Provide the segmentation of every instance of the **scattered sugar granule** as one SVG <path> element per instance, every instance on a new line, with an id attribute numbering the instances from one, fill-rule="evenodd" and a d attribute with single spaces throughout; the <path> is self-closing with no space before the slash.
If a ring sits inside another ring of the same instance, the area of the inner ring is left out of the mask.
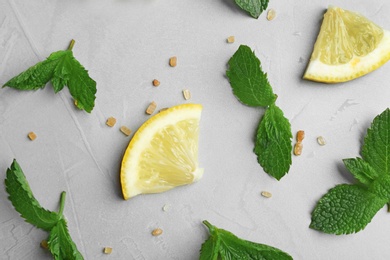
<path id="1" fill-rule="evenodd" d="M 261 194 L 263 197 L 270 198 L 272 197 L 272 194 L 270 192 L 266 191 L 262 191 Z"/>
<path id="2" fill-rule="evenodd" d="M 105 254 L 111 254 L 112 252 L 112 248 L 110 247 L 104 247 L 103 252 Z"/>
<path id="3" fill-rule="evenodd" d="M 32 141 L 34 141 L 37 137 L 37 135 L 33 132 L 29 132 L 28 134 L 28 138 Z"/>
<path id="4" fill-rule="evenodd" d="M 153 230 L 152 233 L 153 236 L 158 236 L 162 234 L 163 232 L 163 230 L 159 228 L 157 228 Z"/>
<path id="5" fill-rule="evenodd" d="M 191 92 L 187 89 L 186 89 L 182 91 L 184 99 L 187 100 L 191 98 Z"/>
<path id="6" fill-rule="evenodd" d="M 113 127 L 116 123 L 116 119 L 113 117 L 109 117 L 106 122 L 106 125 L 110 127 Z"/>
<path id="7" fill-rule="evenodd" d="M 48 242 L 46 240 L 42 240 L 40 244 L 41 247 L 45 249 L 46 249 L 50 248 L 48 246 Z"/>
<path id="8" fill-rule="evenodd" d="M 272 20 L 276 17 L 276 11 L 273 9 L 269 9 L 267 13 L 267 20 L 271 21 Z"/>
<path id="9" fill-rule="evenodd" d="M 302 154 L 302 152 L 303 146 L 301 142 L 297 142 L 294 147 L 294 155 L 298 156 Z"/>
<path id="10" fill-rule="evenodd" d="M 156 79 L 154 79 L 152 83 L 154 85 L 152 86 L 158 87 L 160 85 L 160 81 L 159 81 Z"/>
<path id="11" fill-rule="evenodd" d="M 171 205 L 167 204 L 165 204 L 162 208 L 163 211 L 165 212 L 169 211 L 169 210 L 171 207 Z"/>
<path id="12" fill-rule="evenodd" d="M 302 142 L 305 136 L 305 132 L 303 130 L 299 130 L 297 133 L 296 138 L 297 142 Z"/>
<path id="13" fill-rule="evenodd" d="M 155 110 L 157 106 L 157 105 L 153 100 L 153 103 L 152 101 L 146 110 L 146 114 L 150 114 L 149 115 L 153 114 L 153 113 Z"/>
<path id="14" fill-rule="evenodd" d="M 131 134 L 131 130 L 125 126 L 121 126 L 120 131 L 127 136 L 129 136 Z"/>
<path id="15" fill-rule="evenodd" d="M 318 138 L 317 136 L 317 141 L 319 145 L 324 146 L 326 143 L 325 139 L 323 138 L 325 137 L 320 136 Z"/>
<path id="16" fill-rule="evenodd" d="M 162 112 L 169 109 L 168 107 L 164 108 L 163 108 L 158 111 L 161 112 Z"/>
<path id="17" fill-rule="evenodd" d="M 230 36 L 227 38 L 227 42 L 230 43 L 234 43 L 235 41 L 235 36 Z"/>
<path id="18" fill-rule="evenodd" d="M 169 65 L 172 67 L 176 67 L 177 63 L 177 58 L 178 57 L 174 56 L 170 58 L 169 61 Z"/>

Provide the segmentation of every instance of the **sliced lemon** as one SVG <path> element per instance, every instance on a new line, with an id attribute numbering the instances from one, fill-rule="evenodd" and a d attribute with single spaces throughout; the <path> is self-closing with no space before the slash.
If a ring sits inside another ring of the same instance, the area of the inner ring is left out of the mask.
<path id="1" fill-rule="evenodd" d="M 348 81 L 364 75 L 380 67 L 390 59 L 390 32 L 383 29 L 363 16 L 357 13 L 330 6 L 324 16 L 320 31 L 316 41 L 312 55 L 304 76 L 304 79 L 328 83 L 335 83 Z"/>
<path id="2" fill-rule="evenodd" d="M 203 174 L 203 169 L 198 168 L 198 147 L 199 123 L 201 116 L 202 106 L 198 104 L 185 104 L 172 107 L 157 114 L 152 117 L 141 126 L 130 142 L 126 150 L 122 161 L 120 177 L 121 181 L 123 195 L 126 200 L 139 194 L 154 193 L 158 193 L 169 190 L 175 187 L 192 183 L 200 179 Z"/>

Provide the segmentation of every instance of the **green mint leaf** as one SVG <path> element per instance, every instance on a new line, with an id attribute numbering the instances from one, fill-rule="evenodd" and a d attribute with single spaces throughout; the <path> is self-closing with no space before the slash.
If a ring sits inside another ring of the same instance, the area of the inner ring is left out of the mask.
<path id="1" fill-rule="evenodd" d="M 64 66 L 58 74 L 62 76 L 61 79 L 66 80 L 66 84 L 68 87 L 71 95 L 77 102 L 77 107 L 86 111 L 91 112 L 94 106 L 94 103 L 96 91 L 96 82 L 90 78 L 87 71 L 74 57 L 72 51 L 67 51 L 68 53 L 64 61 Z"/>
<path id="2" fill-rule="evenodd" d="M 53 77 L 53 72 L 55 68 L 58 64 L 58 60 L 52 60 L 48 59 L 38 63 L 28 69 L 24 72 L 13 78 L 6 83 L 5 83 L 3 87 L 7 86 L 13 88 L 21 90 L 35 90 L 44 87 L 49 80 Z"/>
<path id="3" fill-rule="evenodd" d="M 268 259 L 289 260 L 293 259 L 290 255 L 276 248 L 266 245 L 256 243 L 241 239 L 230 232 L 216 227 L 212 225 L 207 221 L 202 222 L 208 227 L 211 236 L 202 244 L 201 251 L 200 260 L 217 260 L 238 259 L 253 260 Z"/>
<path id="4" fill-rule="evenodd" d="M 60 208 L 58 213 L 49 211 L 41 207 L 39 203 L 34 197 L 26 178 L 19 164 L 14 160 L 11 166 L 7 171 L 7 176 L 5 180 L 6 190 L 9 194 L 9 198 L 15 208 L 26 221 L 50 233 L 48 241 L 49 249 L 52 253 L 55 259 L 62 260 L 82 260 L 83 258 L 70 236 L 67 227 L 66 222 L 63 216 L 63 212 L 65 204 L 65 197 L 66 193 L 62 191 L 60 202 Z"/>
<path id="5" fill-rule="evenodd" d="M 68 230 L 66 221 L 62 218 L 52 229 L 49 236 L 48 241 L 49 249 L 52 254 L 56 260 L 64 260 L 62 259 L 71 260 L 81 260 L 84 258 L 77 249 L 76 245 L 74 243 L 71 238 Z"/>
<path id="6" fill-rule="evenodd" d="M 347 159 L 343 159 L 343 161 L 348 170 L 349 170 L 360 183 L 365 185 L 368 186 L 378 177 L 378 175 L 375 171 L 370 165 L 370 164 L 360 158 L 351 158 Z"/>
<path id="7" fill-rule="evenodd" d="M 3 87 L 7 86 L 21 90 L 35 90 L 39 88 L 42 88 L 51 80 L 55 93 L 60 92 L 66 85 L 69 89 L 70 93 L 75 100 L 78 108 L 83 109 L 87 112 L 91 112 L 94 106 L 96 90 L 96 82 L 88 76 L 88 71 L 74 58 L 72 50 L 74 42 L 73 40 L 68 50 L 54 52 L 44 61 L 38 63 L 7 82 Z"/>
<path id="8" fill-rule="evenodd" d="M 7 172 L 5 181 L 6 189 L 9 195 L 9 199 L 12 203 L 15 208 L 21 215 L 26 221 L 37 227 L 47 231 L 50 231 L 51 228 L 56 225 L 61 216 L 58 213 L 49 211 L 41 207 L 38 201 L 34 197 L 29 185 L 23 172 L 19 164 L 14 160 Z"/>
<path id="9" fill-rule="evenodd" d="M 386 108 L 386 110 L 376 117 L 375 118 L 367 132 L 362 149 L 362 156 L 365 161 L 369 163 L 372 168 L 379 174 L 390 175 L 390 110 Z"/>
<path id="10" fill-rule="evenodd" d="M 258 161 L 265 171 L 270 175 L 279 180 L 288 172 L 292 161 L 292 147 L 291 140 L 292 136 L 290 123 L 284 116 L 282 110 L 272 103 L 266 111 L 260 122 L 257 132 L 254 152 L 258 157 Z"/>
<path id="11" fill-rule="evenodd" d="M 375 214 L 387 203 L 388 199 L 382 198 L 362 187 L 355 185 L 342 184 L 336 186 L 320 199 L 312 214 L 312 221 L 310 225 L 311 228 L 330 234 L 348 234 L 360 231 L 365 228 L 367 224 L 371 221 Z"/>
<path id="12" fill-rule="evenodd" d="M 246 11 L 253 17 L 257 19 L 263 11 L 267 9 L 269 0 L 235 0 L 236 4 L 242 9 Z"/>
<path id="13" fill-rule="evenodd" d="M 229 61 L 229 69 L 226 73 L 234 93 L 238 100 L 244 104 L 250 106 L 267 106 L 272 104 L 276 101 L 276 97 L 267 79 L 267 74 L 262 71 L 260 61 L 248 46 L 242 45 L 239 48 Z"/>

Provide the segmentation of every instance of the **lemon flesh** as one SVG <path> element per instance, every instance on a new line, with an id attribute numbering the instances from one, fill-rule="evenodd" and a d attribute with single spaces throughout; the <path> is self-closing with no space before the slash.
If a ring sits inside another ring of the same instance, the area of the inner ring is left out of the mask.
<path id="1" fill-rule="evenodd" d="M 319 34 L 316 41 L 312 55 L 304 76 L 304 79 L 328 83 L 335 83 L 348 81 L 364 75 L 380 67 L 390 59 L 390 32 L 383 29 L 360 14 L 342 9 L 337 7 L 329 7 L 324 17 Z"/>
<path id="2" fill-rule="evenodd" d="M 171 189 L 175 187 L 192 183 L 200 179 L 203 174 L 203 170 L 198 167 L 198 151 L 199 123 L 201 115 L 202 106 L 197 104 L 186 104 L 170 108 L 157 114 L 144 123 L 136 133 L 130 142 L 123 157 L 121 169 L 121 182 L 123 195 L 126 200 L 139 194 L 154 193 L 160 193 Z"/>

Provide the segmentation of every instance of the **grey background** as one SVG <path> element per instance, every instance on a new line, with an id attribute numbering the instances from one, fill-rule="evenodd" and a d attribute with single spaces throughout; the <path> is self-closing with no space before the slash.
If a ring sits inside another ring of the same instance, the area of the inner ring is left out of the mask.
<path id="1" fill-rule="evenodd" d="M 232 0 L 153 0 L 112 0 L 76 1 L 44 0 L 26 1 L 0 0 L 0 84 L 47 57 L 51 52 L 67 48 L 70 40 L 75 38 L 74 54 L 98 83 L 96 105 L 91 115 L 76 109 L 67 90 L 55 95 L 50 85 L 36 92 L 22 92 L 7 88 L 0 89 L 0 179 L 4 180 L 6 171 L 15 157 L 20 163 L 35 195 L 44 207 L 56 211 L 61 190 L 68 192 L 65 213 L 73 239 L 86 259 L 198 259 L 201 244 L 209 235 L 202 223 L 204 219 L 243 238 L 277 247 L 289 253 L 296 259 L 390 259 L 390 216 L 383 207 L 364 231 L 348 236 L 326 235 L 308 228 L 312 209 L 319 198 L 336 184 L 350 182 L 351 178 L 343 166 L 341 159 L 358 156 L 362 139 L 372 119 L 390 105 L 389 64 L 362 78 L 344 84 L 326 85 L 301 80 L 321 23 L 322 15 L 329 4 L 360 12 L 384 28 L 390 28 L 390 4 L 383 0 L 364 1 L 272 0 L 268 6 L 276 10 L 277 18 L 267 22 L 264 12 L 257 21 L 238 9 Z M 143 112 L 153 99 L 160 108 L 188 102 L 201 103 L 204 107 L 202 115 L 199 160 L 206 173 L 198 183 L 160 194 L 139 196 L 127 201 L 122 200 L 119 181 L 119 169 L 123 153 L 130 139 L 119 132 L 119 127 L 124 124 L 134 131 L 149 117 Z M 241 43 L 250 46 L 260 59 L 278 98 L 277 102 L 291 122 L 293 133 L 302 128 L 306 133 L 302 157 L 294 157 L 290 172 L 279 182 L 264 173 L 252 151 L 255 130 L 264 110 L 244 106 L 237 101 L 225 76 L 226 64 Z M 4 186 L 0 184 L 0 259 L 51 259 L 50 255 L 39 247 L 39 242 L 47 237 L 46 233 L 23 221 L 7 199 Z M 105 122 L 111 115 L 119 120 L 114 128 L 106 127 Z M 156 226 L 165 230 L 162 236 L 152 237 L 150 233 Z M 321 147 L 315 142 L 318 135 L 325 136 L 328 145 Z M 178 56 L 178 67 L 168 67 L 168 58 Z M 188 88 L 192 94 L 191 100 L 185 101 L 180 92 Z M 273 194 L 272 199 L 264 199 L 259 193 L 265 189 Z M 26 138 L 29 131 L 34 131 L 38 137 L 33 143 Z M 114 247 L 112 255 L 104 255 L 101 250 L 106 246 Z M 232 34 L 237 38 L 234 44 L 226 44 L 226 38 Z M 162 82 L 157 89 L 150 84 L 155 77 Z M 171 208 L 164 213 L 162 206 L 169 204 Z"/>

